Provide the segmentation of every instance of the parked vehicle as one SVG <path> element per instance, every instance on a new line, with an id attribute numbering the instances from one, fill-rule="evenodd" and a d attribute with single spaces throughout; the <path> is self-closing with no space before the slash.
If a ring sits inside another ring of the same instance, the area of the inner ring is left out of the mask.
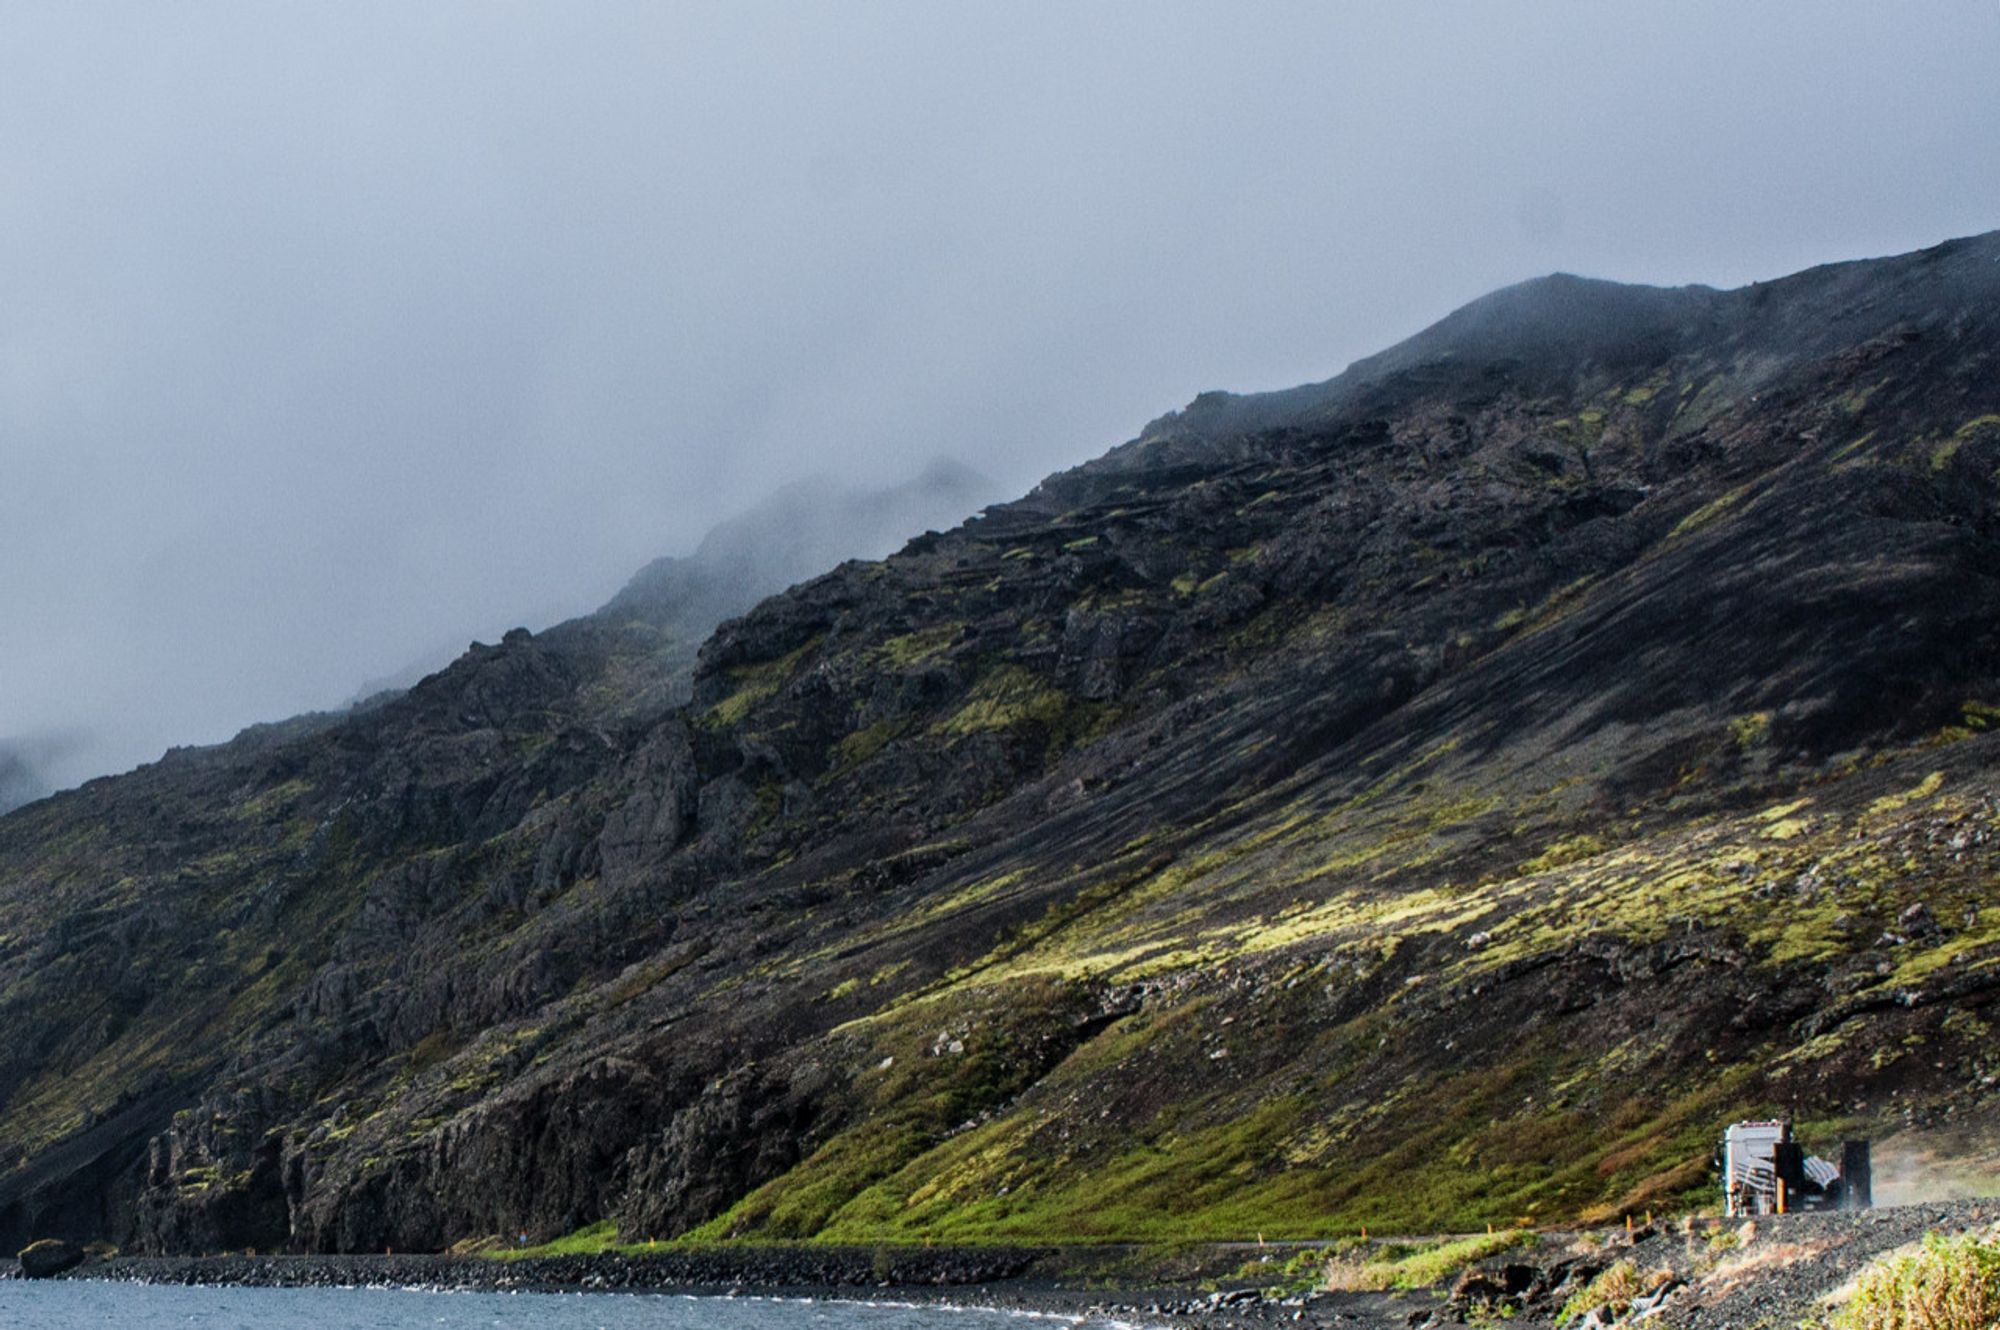
<path id="1" fill-rule="evenodd" d="M 1720 1150 L 1727 1216 L 1739 1217 L 1807 1210 L 1860 1210 L 1873 1206 L 1869 1140 L 1843 1141 L 1840 1164 L 1806 1153 L 1793 1136 L 1790 1122 L 1782 1120 L 1740 1121 L 1727 1129 Z"/>

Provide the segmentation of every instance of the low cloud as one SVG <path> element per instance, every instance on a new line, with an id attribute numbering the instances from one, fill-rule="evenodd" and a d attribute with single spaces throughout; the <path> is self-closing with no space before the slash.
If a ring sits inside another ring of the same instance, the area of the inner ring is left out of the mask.
<path id="1" fill-rule="evenodd" d="M 592 608 L 654 556 L 687 552 L 719 518 L 807 474 L 878 486 L 908 477 L 939 452 L 972 463 L 1010 493 L 1109 446 L 1206 387 L 1252 390 L 1323 378 L 1492 287 L 1557 268 L 1639 281 L 1736 283 L 1831 259 L 1898 251 L 2000 223 L 2000 125 L 1990 91 L 2000 17 L 1989 3 L 1900 8 L 1845 0 L 1799 11 L 1710 0 L 1650 9 L 1573 1 L 1536 6 L 768 4 L 194 3 L 165 6 L 16 5 L 0 17 L 0 441 L 1 735 L 84 729 L 97 738 L 49 768 L 63 782 L 344 698 L 437 647 Z"/>

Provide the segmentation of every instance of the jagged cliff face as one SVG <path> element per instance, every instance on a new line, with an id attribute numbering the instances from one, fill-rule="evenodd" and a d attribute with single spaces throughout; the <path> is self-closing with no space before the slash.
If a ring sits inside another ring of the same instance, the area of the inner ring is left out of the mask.
<path id="1" fill-rule="evenodd" d="M 1468 1224 L 1666 1204 L 1705 1185 L 1709 1138 L 1728 1115 L 1781 1108 L 1829 1126 L 1947 1128 L 1974 1153 L 2000 1140 L 1991 1004 L 2000 993 L 1993 721 L 2000 717 L 2000 236 L 1729 292 L 1636 290 L 1558 277 L 1496 294 L 1330 383 L 1256 399 L 1209 395 L 1102 459 L 878 563 L 848 563 L 727 623 L 703 646 L 685 707 L 633 707 L 674 691 L 653 639 L 618 614 L 484 648 L 369 714 L 259 733 L 20 810 L 0 834 L 0 1238 L 64 1231 L 158 1249 L 437 1247 L 525 1227 L 539 1239 L 606 1222 L 626 1236 L 1019 1239 L 1285 1234 Z"/>

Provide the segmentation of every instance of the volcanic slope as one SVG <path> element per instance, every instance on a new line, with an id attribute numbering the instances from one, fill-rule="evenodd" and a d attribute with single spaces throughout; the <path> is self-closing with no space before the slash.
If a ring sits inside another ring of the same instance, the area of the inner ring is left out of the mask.
<path id="1" fill-rule="evenodd" d="M 0 1237 L 68 1233 L 150 1250 L 435 1248 L 490 1237 L 1036 1241 L 1328 1235 L 1610 1215 L 1704 1196 L 1719 1123 L 1784 1110 L 1816 1136 L 1934 1130 L 2000 1167 L 2000 892 L 2000 737 L 2000 233 L 1729 291 L 1633 288 L 1558 275 L 1498 292 L 1328 383 L 1254 398 L 1208 393 L 1110 454 L 878 563 L 848 562 L 722 626 L 701 650 L 687 706 L 625 710 L 602 620 L 483 648 L 369 715 L 257 735 L 29 806 L 0 826 Z"/>

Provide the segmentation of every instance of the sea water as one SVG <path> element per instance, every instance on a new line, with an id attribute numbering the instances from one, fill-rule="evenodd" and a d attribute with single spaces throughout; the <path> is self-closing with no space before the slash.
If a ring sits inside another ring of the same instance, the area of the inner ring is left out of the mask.
<path id="1" fill-rule="evenodd" d="M 1111 1330 L 1122 1323 L 1100 1319 L 943 1307 L 780 1299 L 695 1297 L 670 1294 L 445 1292 L 394 1288 L 306 1289 L 158 1286 L 92 1281 L 12 1281 L 0 1281 L 0 1330 L 163 1330 L 167 1327 L 199 1327 L 206 1330 L 480 1330 L 490 1327 L 533 1327 L 537 1330 L 1039 1330 Z"/>

